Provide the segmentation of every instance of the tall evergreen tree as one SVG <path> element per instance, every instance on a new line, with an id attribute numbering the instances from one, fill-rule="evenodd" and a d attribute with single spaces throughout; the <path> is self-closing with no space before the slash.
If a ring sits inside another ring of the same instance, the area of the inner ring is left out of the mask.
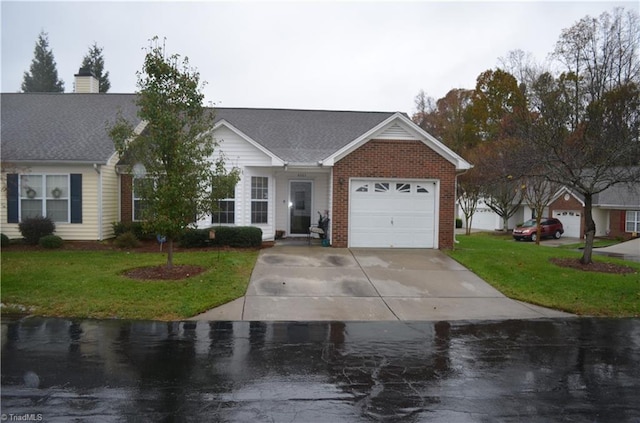
<path id="1" fill-rule="evenodd" d="M 34 58 L 30 66 L 30 72 L 25 72 L 23 82 L 21 88 L 23 92 L 64 92 L 64 81 L 58 79 L 58 74 L 54 58 L 53 53 L 49 48 L 48 34 L 43 31 L 39 34 L 34 51 Z"/>
<path id="2" fill-rule="evenodd" d="M 88 68 L 96 76 L 99 81 L 99 92 L 104 93 L 108 92 L 110 88 L 109 72 L 104 72 L 104 67 L 103 48 L 98 46 L 95 41 L 92 46 L 91 45 L 88 52 L 84 57 L 80 68 Z"/>

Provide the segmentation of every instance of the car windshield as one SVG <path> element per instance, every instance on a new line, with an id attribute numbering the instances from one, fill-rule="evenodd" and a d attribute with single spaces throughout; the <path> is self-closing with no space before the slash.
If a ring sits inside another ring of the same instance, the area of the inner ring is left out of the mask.
<path id="1" fill-rule="evenodd" d="M 528 220 L 522 224 L 522 227 L 535 227 L 536 225 L 536 221 L 534 220 Z"/>

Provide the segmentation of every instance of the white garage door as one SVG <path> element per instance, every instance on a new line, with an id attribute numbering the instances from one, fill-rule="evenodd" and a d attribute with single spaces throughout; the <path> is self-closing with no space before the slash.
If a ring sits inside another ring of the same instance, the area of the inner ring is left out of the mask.
<path id="1" fill-rule="evenodd" d="M 353 247 L 396 248 L 433 248 L 436 234 L 435 227 L 435 200 L 436 184 L 432 181 L 370 180 L 351 180 L 350 192 L 349 245 Z"/>
<path id="2" fill-rule="evenodd" d="M 557 210 L 553 212 L 553 217 L 559 219 L 563 225 L 564 232 L 563 236 L 568 237 L 581 238 L 581 233 L 580 229 L 581 225 L 581 211 L 573 211 Z"/>

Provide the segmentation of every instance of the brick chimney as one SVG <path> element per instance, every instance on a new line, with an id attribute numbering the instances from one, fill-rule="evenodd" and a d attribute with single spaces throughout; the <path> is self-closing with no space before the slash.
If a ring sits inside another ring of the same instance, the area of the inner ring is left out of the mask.
<path id="1" fill-rule="evenodd" d="M 74 93 L 99 93 L 99 81 L 93 73 L 87 68 L 80 68 L 78 73 L 74 75 L 75 79 L 74 88 Z"/>

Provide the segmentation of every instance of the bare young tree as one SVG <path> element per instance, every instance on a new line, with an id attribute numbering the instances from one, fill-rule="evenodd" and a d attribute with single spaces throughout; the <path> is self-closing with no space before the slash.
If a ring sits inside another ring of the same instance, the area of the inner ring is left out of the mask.
<path id="1" fill-rule="evenodd" d="M 536 220 L 537 230 L 536 235 L 536 245 L 540 245 L 541 231 L 541 223 L 544 212 L 555 195 L 562 186 L 558 183 L 550 181 L 543 175 L 532 175 L 523 177 L 521 181 L 522 185 L 522 193 L 524 201 L 534 212 Z"/>
<path id="2" fill-rule="evenodd" d="M 473 216 L 475 213 L 482 190 L 481 185 L 476 175 L 475 176 L 472 168 L 470 171 L 458 177 L 457 191 L 458 201 L 459 204 L 465 219 L 465 234 L 470 236 L 472 226 Z"/>

